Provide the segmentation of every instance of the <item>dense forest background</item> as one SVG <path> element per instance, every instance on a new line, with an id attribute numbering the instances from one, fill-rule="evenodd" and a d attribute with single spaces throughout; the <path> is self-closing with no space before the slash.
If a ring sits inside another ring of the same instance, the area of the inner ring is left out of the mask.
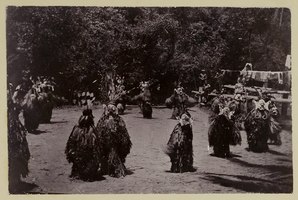
<path id="1" fill-rule="evenodd" d="M 222 69 L 241 70 L 247 62 L 253 63 L 253 70 L 262 70 L 281 71 L 285 70 L 286 55 L 291 54 L 291 17 L 290 10 L 285 8 L 193 8 L 189 7 L 169 8 L 154 8 L 132 7 L 128 8 L 106 7 L 7 7 L 7 63 L 8 81 L 16 85 L 20 83 L 25 72 L 33 76 L 54 76 L 57 84 L 56 92 L 67 97 L 75 90 L 87 88 L 94 91 L 100 100 L 106 92 L 104 85 L 106 71 L 114 70 L 118 74 L 125 77 L 125 83 L 127 90 L 136 87 L 142 80 L 152 80 L 158 84 L 161 89 L 157 91 L 163 100 L 170 94 L 175 84 L 179 80 L 188 91 L 198 89 L 200 71 L 206 68 L 211 83 L 215 70 Z M 237 80 L 228 78 L 227 82 L 232 82 Z"/>

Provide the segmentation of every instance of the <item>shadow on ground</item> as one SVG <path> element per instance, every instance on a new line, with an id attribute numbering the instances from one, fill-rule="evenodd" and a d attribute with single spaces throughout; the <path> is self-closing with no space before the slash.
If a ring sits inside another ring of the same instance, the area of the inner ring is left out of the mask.
<path id="1" fill-rule="evenodd" d="M 211 181 L 214 184 L 218 184 L 225 187 L 229 187 L 241 190 L 244 192 L 259 193 L 290 193 L 293 191 L 292 186 L 287 186 L 279 184 L 277 184 L 274 182 L 268 182 L 267 180 L 261 179 L 254 179 L 253 177 L 243 176 L 224 175 L 220 174 L 207 174 L 207 176 L 202 178 L 203 179 Z"/>
<path id="2" fill-rule="evenodd" d="M 265 170 L 265 173 L 261 177 L 263 178 L 258 177 L 239 175 L 223 174 L 209 173 L 205 173 L 205 175 L 202 179 L 210 181 L 214 184 L 218 184 L 222 186 L 236 189 L 241 190 L 244 192 L 263 193 L 289 193 L 293 192 L 293 171 L 292 167 L 275 165 L 263 165 L 255 164 L 244 161 L 237 158 L 231 158 L 230 161 L 244 167 L 246 167 Z"/>
<path id="3" fill-rule="evenodd" d="M 38 135 L 46 133 L 46 131 L 36 130 L 34 131 L 28 133 L 35 135 Z"/>
<path id="4" fill-rule="evenodd" d="M 61 121 L 52 121 L 47 124 L 56 124 L 67 123 L 69 121 L 63 120 Z"/>
<path id="5" fill-rule="evenodd" d="M 33 192 L 40 187 L 37 187 L 39 186 L 33 183 L 29 183 L 21 181 L 21 182 L 16 185 L 11 186 L 9 190 L 9 193 L 12 194 L 28 194 L 41 193 L 39 192 Z"/>

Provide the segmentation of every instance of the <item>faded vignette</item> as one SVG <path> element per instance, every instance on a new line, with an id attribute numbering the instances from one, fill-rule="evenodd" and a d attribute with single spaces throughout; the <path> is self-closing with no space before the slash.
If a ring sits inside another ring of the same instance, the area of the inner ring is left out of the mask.
<path id="1" fill-rule="evenodd" d="M 294 175 L 293 190 L 293 194 L 278 195 L 256 194 L 209 194 L 187 195 L 151 195 L 144 195 L 140 194 L 136 195 L 8 195 L 8 177 L 7 138 L 7 121 L 6 90 L 7 86 L 6 79 L 6 41 L 5 37 L 6 33 L 5 27 L 6 9 L 7 6 L 30 6 L 34 5 L 39 6 L 58 6 L 62 5 L 69 6 L 150 6 L 187 6 L 198 7 L 202 6 L 206 7 L 210 6 L 215 7 L 286 7 L 291 10 L 292 36 L 292 69 L 293 73 L 292 84 L 292 101 L 296 102 L 298 89 L 297 80 L 297 75 L 298 71 L 297 66 L 297 51 L 298 43 L 297 37 L 298 31 L 297 27 L 298 11 L 298 4 L 295 0 L 281 1 L 274 0 L 258 1 L 254 0 L 254 1 L 241 0 L 235 1 L 206 0 L 200 1 L 160 1 L 155 0 L 147 1 L 128 1 L 122 2 L 113 0 L 113 1 L 73 1 L 58 0 L 50 1 L 14 1 L 2 0 L 0 4 L 1 8 L 0 16 L 1 20 L 1 32 L 0 36 L 1 50 L 0 87 L 1 92 L 0 99 L 0 110 L 1 114 L 0 119 L 1 126 L 0 143 L 0 161 L 1 165 L 0 176 L 0 199 L 83 199 L 140 199 L 197 199 L 201 198 L 206 199 L 240 199 L 260 198 L 265 199 L 297 199 L 297 157 L 296 153 L 297 149 L 297 135 L 295 134 L 298 130 L 297 125 L 293 122 L 292 131 L 293 171 Z M 292 120 L 296 121 L 298 114 L 296 104 L 292 104 Z"/>

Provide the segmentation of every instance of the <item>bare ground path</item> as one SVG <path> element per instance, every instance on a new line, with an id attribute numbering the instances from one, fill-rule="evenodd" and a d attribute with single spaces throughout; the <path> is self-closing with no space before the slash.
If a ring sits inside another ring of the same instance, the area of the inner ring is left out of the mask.
<path id="1" fill-rule="evenodd" d="M 53 110 L 52 124 L 42 124 L 36 134 L 27 134 L 31 156 L 29 167 L 31 172 L 26 179 L 27 185 L 26 192 L 33 193 L 70 193 L 74 194 L 83 193 L 95 194 L 110 193 L 192 193 L 234 193 L 255 192 L 260 193 L 291 192 L 293 180 L 292 165 L 292 132 L 284 130 L 281 134 L 283 144 L 279 146 L 270 146 L 270 151 L 266 153 L 253 153 L 246 150 L 247 145 L 245 132 L 242 132 L 242 146 L 232 146 L 231 150 L 235 157 L 228 159 L 224 159 L 211 156 L 207 149 L 208 141 L 207 133 L 208 127 L 208 111 L 197 107 L 191 108 L 191 113 L 194 119 L 193 133 L 194 166 L 198 171 L 179 174 L 169 173 L 170 165 L 169 157 L 163 153 L 162 148 L 167 142 L 177 121 L 169 119 L 171 113 L 171 109 L 153 109 L 153 119 L 143 119 L 136 106 L 129 106 L 124 117 L 133 145 L 131 152 L 126 159 L 126 166 L 131 173 L 125 177 L 120 179 L 104 176 L 103 180 L 88 182 L 70 179 L 71 164 L 67 162 L 64 152 L 66 142 L 73 127 L 81 114 L 81 108 L 71 107 Z M 102 108 L 93 109 L 96 123 L 102 113 Z"/>

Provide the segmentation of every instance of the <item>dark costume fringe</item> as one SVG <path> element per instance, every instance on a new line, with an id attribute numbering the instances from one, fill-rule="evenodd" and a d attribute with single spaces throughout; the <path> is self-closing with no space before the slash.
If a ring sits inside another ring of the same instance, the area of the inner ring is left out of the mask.
<path id="1" fill-rule="evenodd" d="M 29 133 L 35 131 L 38 127 L 39 126 L 41 117 L 40 112 L 41 107 L 38 101 L 38 97 L 37 94 L 35 94 L 33 89 L 31 89 L 26 95 L 24 101 L 23 109 L 24 123 L 25 127 L 28 131 Z"/>
<path id="2" fill-rule="evenodd" d="M 193 148 L 192 144 L 193 136 L 192 128 L 190 124 L 184 125 L 182 126 L 179 122 L 175 127 L 171 135 L 166 147 L 165 152 L 170 158 L 172 164 L 171 167 L 171 172 L 178 173 L 193 171 Z"/>
<path id="3" fill-rule="evenodd" d="M 219 114 L 221 109 L 222 109 L 226 106 L 226 102 L 224 100 L 220 100 L 220 98 L 218 97 L 214 97 L 211 102 L 211 108 L 210 108 L 212 112 L 209 117 L 209 123 L 211 124 L 218 115 Z"/>
<path id="4" fill-rule="evenodd" d="M 172 165 L 171 166 L 171 172 L 178 173 L 180 173 L 194 170 L 193 165 L 193 151 L 192 142 L 193 138 L 192 125 L 192 120 L 190 115 L 187 111 L 180 116 L 179 117 L 179 123 L 175 126 L 173 131 L 168 142 L 165 150 L 164 150 L 166 154 L 170 157 Z"/>
<path id="5" fill-rule="evenodd" d="M 271 140 L 272 144 L 281 145 L 282 143 L 280 135 L 282 129 L 279 123 L 272 117 L 270 117 L 270 125 L 269 123 L 270 130 L 269 139 Z"/>
<path id="6" fill-rule="evenodd" d="M 218 97 L 214 97 L 211 101 L 211 107 L 210 108 L 213 113 L 218 114 L 220 111 L 219 106 L 220 108 L 219 104 L 220 106 L 220 99 Z"/>
<path id="7" fill-rule="evenodd" d="M 124 164 L 126 156 L 130 153 L 130 150 L 132 145 L 124 120 L 120 116 L 115 113 L 111 114 L 109 113 L 103 115 L 99 121 L 97 125 L 99 132 L 98 137 L 101 138 L 101 143 L 97 145 L 102 149 L 103 158 L 101 164 L 101 174 L 107 174 L 114 177 L 122 177 L 126 175 L 126 169 Z"/>
<path id="8" fill-rule="evenodd" d="M 53 105 L 53 97 L 51 93 L 40 93 L 38 98 L 40 106 L 41 120 L 40 122 L 43 123 L 49 123 L 51 119 L 52 115 Z"/>
<path id="9" fill-rule="evenodd" d="M 239 129 L 236 127 L 233 121 L 229 119 L 224 115 L 217 115 L 217 116 L 213 118 L 213 120 L 210 125 L 208 132 L 208 136 L 209 146 L 212 147 L 213 145 L 214 154 L 215 156 L 222 157 L 229 157 L 230 155 L 230 150 L 229 145 L 241 145 L 241 137 Z"/>
<path id="10" fill-rule="evenodd" d="M 245 103 L 241 101 L 231 100 L 233 101 L 228 102 L 228 106 L 230 110 L 234 112 L 233 117 L 234 115 L 235 120 L 235 124 L 239 130 L 243 130 L 243 124 L 247 114 L 246 112 Z"/>
<path id="11" fill-rule="evenodd" d="M 142 106 L 142 111 L 144 119 L 145 118 L 151 119 L 152 117 L 152 107 L 150 102 L 146 101 L 145 101 Z"/>
<path id="12" fill-rule="evenodd" d="M 101 160 L 101 156 L 100 145 L 98 148 L 97 144 L 99 143 L 97 136 L 97 130 L 94 124 L 92 112 L 91 110 L 84 110 L 82 116 L 80 117 L 78 125 L 75 125 L 71 133 L 67 142 L 65 151 L 66 157 L 69 163 L 73 163 L 71 177 L 79 178 L 85 180 L 92 180 L 97 178 L 99 165 Z"/>
<path id="13" fill-rule="evenodd" d="M 167 98 L 165 103 L 168 108 L 173 108 L 173 112 L 172 113 L 171 119 L 176 119 L 180 116 L 187 111 L 187 106 L 186 106 L 188 101 L 188 97 L 185 93 L 181 94 L 177 94 L 176 90 L 175 92 L 174 90 L 174 94 L 170 96 L 172 97 Z"/>
<path id="14" fill-rule="evenodd" d="M 175 106 L 174 106 L 172 114 L 171 119 L 177 119 L 177 117 L 181 115 L 181 113 L 185 112 L 186 110 L 186 109 L 185 105 L 180 104 Z"/>
<path id="15" fill-rule="evenodd" d="M 116 106 L 117 104 L 118 114 L 120 114 L 120 115 L 124 114 L 124 110 L 126 109 L 126 105 L 129 101 L 129 99 L 128 95 L 124 94 L 119 95 L 116 99 L 115 102 Z"/>
<path id="16" fill-rule="evenodd" d="M 246 132 L 247 132 L 247 139 L 248 145 L 250 150 L 254 152 L 264 152 L 268 150 L 268 146 L 267 141 L 270 134 L 270 125 L 271 121 L 269 112 L 266 110 L 253 109 L 248 115 L 246 119 L 244 124 Z"/>
<path id="17" fill-rule="evenodd" d="M 144 118 L 150 118 L 148 119 L 152 118 L 152 111 L 153 113 L 151 102 L 150 104 L 151 100 L 151 93 L 147 91 L 146 91 L 142 93 L 133 98 L 135 100 L 139 102 L 139 105 Z"/>
<path id="18" fill-rule="evenodd" d="M 115 104 L 117 105 L 118 113 L 119 115 L 123 115 L 124 113 L 125 108 L 124 104 L 120 103 Z"/>
<path id="19" fill-rule="evenodd" d="M 282 143 L 281 139 L 280 134 L 282 130 L 282 129 L 280 125 L 277 120 L 278 116 L 279 116 L 279 112 L 276 106 L 272 103 L 271 103 L 269 112 L 271 117 L 270 118 L 270 131 L 269 140 L 270 140 L 272 144 L 279 145 L 283 144 Z"/>
<path id="20" fill-rule="evenodd" d="M 16 185 L 20 182 L 20 177 L 25 177 L 29 174 L 28 163 L 30 158 L 30 154 L 28 144 L 26 137 L 26 130 L 19 120 L 19 112 L 16 107 L 18 105 L 14 104 L 9 99 L 8 108 L 8 148 L 9 170 L 9 189 L 11 193 L 16 189 Z"/>

